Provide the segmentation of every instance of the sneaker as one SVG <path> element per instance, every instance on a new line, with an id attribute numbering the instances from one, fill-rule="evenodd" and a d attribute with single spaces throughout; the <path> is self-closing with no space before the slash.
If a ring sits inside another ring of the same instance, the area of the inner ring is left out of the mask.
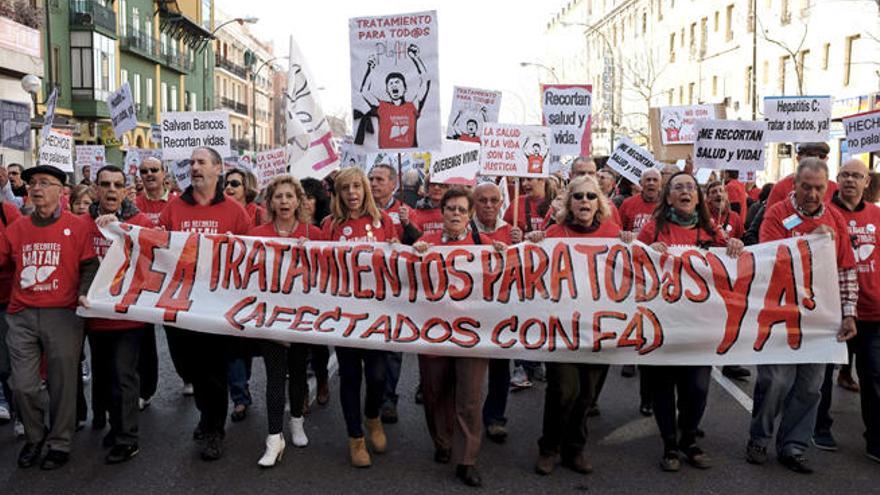
<path id="1" fill-rule="evenodd" d="M 193 396 L 194 394 L 194 388 L 192 384 L 190 383 L 185 383 L 182 389 L 182 394 L 185 396 Z"/>
<path id="2" fill-rule="evenodd" d="M 830 431 L 824 431 L 822 432 L 814 432 L 812 438 L 812 442 L 815 447 L 821 450 L 828 451 L 838 451 L 838 446 L 835 440 Z"/>
<path id="3" fill-rule="evenodd" d="M 138 407 L 140 411 L 144 411 L 151 403 L 152 396 L 148 398 L 139 398 L 138 401 Z"/>
<path id="4" fill-rule="evenodd" d="M 792 454 L 788 455 L 781 455 L 778 459 L 781 464 L 792 471 L 802 474 L 810 474 L 814 472 L 812 468 L 808 466 L 806 457 L 802 454 Z"/>
<path id="5" fill-rule="evenodd" d="M 660 466 L 663 471 L 670 472 L 679 472 L 681 465 L 679 457 L 678 452 L 674 451 L 668 451 L 664 453 L 664 454 L 660 462 Z"/>
<path id="6" fill-rule="evenodd" d="M 16 438 L 23 438 L 25 435 L 25 431 L 23 423 L 19 420 L 15 419 L 13 428 Z"/>
<path id="7" fill-rule="evenodd" d="M 201 459 L 205 461 L 215 461 L 220 459 L 223 454 L 223 439 L 221 435 L 214 433 L 205 435 L 205 443 L 200 452 Z"/>
<path id="8" fill-rule="evenodd" d="M 541 453 L 535 465 L 535 473 L 542 475 L 548 475 L 552 473 L 555 468 L 556 464 L 558 460 L 558 456 L 554 454 L 547 454 Z"/>
<path id="9" fill-rule="evenodd" d="M 505 425 L 497 423 L 493 423 L 486 427 L 486 434 L 489 439 L 496 443 L 501 444 L 505 442 L 508 435 Z"/>
<path id="10" fill-rule="evenodd" d="M 105 463 L 109 465 L 123 463 L 135 457 L 139 452 L 139 448 L 137 444 L 133 444 L 131 445 L 115 445 L 110 451 L 105 458 Z"/>
<path id="11" fill-rule="evenodd" d="M 525 389 L 533 386 L 532 382 L 530 381 L 526 372 L 523 367 L 516 367 L 513 372 L 511 377 L 510 384 L 513 387 L 514 391 Z"/>
<path id="12" fill-rule="evenodd" d="M 758 445 L 758 444 L 751 440 L 747 443 L 746 458 L 747 462 L 751 464 L 760 465 L 766 463 L 768 456 L 766 447 Z"/>
<path id="13" fill-rule="evenodd" d="M 9 409 L 7 405 L 0 405 L 0 425 L 7 424 L 11 419 L 11 414 Z"/>

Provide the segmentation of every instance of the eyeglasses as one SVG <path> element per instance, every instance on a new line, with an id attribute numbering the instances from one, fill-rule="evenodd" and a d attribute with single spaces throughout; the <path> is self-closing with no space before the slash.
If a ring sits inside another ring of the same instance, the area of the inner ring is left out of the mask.
<path id="1" fill-rule="evenodd" d="M 141 168 L 139 171 L 141 176 L 142 175 L 153 174 L 157 174 L 159 173 L 161 169 L 159 168 Z"/>
<path id="2" fill-rule="evenodd" d="M 841 179 L 846 179 L 851 178 L 857 180 L 861 180 L 865 178 L 865 175 L 857 172 L 840 172 L 838 175 L 840 180 Z"/>
<path id="3" fill-rule="evenodd" d="M 672 190 L 676 192 L 687 192 L 691 193 L 696 191 L 696 185 L 691 183 L 686 184 L 678 184 L 672 187 Z"/>
<path id="4" fill-rule="evenodd" d="M 237 188 L 242 186 L 242 182 L 238 180 L 230 180 L 226 181 L 226 187 L 228 187 Z"/>
<path id="5" fill-rule="evenodd" d="M 469 209 L 465 207 L 461 206 L 447 206 L 444 208 L 446 212 L 453 213 L 467 214 L 469 211 Z"/>
<path id="6" fill-rule="evenodd" d="M 59 186 L 63 185 L 59 182 L 57 182 L 46 180 L 32 180 L 27 183 L 30 188 L 37 188 L 35 187 L 43 188 L 47 188 L 53 186 Z"/>
<path id="7" fill-rule="evenodd" d="M 826 159 L 828 155 L 824 153 L 806 153 L 800 156 L 805 157 L 811 157 L 818 158 L 822 160 Z"/>
<path id="8" fill-rule="evenodd" d="M 16 171 L 8 171 L 8 175 L 11 176 L 16 176 L 20 175 L 20 172 Z"/>
<path id="9" fill-rule="evenodd" d="M 598 199 L 598 195 L 594 192 L 576 192 L 571 194 L 572 198 L 577 201 L 581 201 L 585 199 L 592 201 Z"/>
<path id="10" fill-rule="evenodd" d="M 103 188 L 110 189 L 111 187 L 115 189 L 124 189 L 125 187 L 125 183 L 123 182 L 101 181 L 97 183 L 99 184 L 98 185 Z"/>

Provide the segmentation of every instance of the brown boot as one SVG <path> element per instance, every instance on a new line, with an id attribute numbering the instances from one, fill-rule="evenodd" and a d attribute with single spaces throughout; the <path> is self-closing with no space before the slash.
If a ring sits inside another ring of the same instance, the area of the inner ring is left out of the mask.
<path id="1" fill-rule="evenodd" d="M 371 419 L 366 417 L 364 423 L 369 437 L 370 443 L 374 452 L 380 454 L 385 452 L 387 447 L 387 439 L 381 421 L 379 417 Z"/>
<path id="2" fill-rule="evenodd" d="M 317 392 L 316 399 L 317 403 L 321 406 L 325 406 L 329 402 L 330 396 L 330 392 L 328 382 L 326 379 L 322 381 L 318 381 L 317 386 Z"/>
<path id="3" fill-rule="evenodd" d="M 555 468 L 558 458 L 558 456 L 554 454 L 547 454 L 541 453 L 535 465 L 535 472 L 541 475 L 548 475 L 552 473 Z"/>
<path id="4" fill-rule="evenodd" d="M 364 436 L 359 438 L 349 438 L 349 448 L 352 467 L 364 468 L 372 466 L 370 456 L 366 448 L 365 440 Z"/>
<path id="5" fill-rule="evenodd" d="M 564 456 L 562 463 L 564 466 L 576 472 L 583 474 L 590 474 L 593 470 L 592 466 L 582 451 L 570 456 Z"/>

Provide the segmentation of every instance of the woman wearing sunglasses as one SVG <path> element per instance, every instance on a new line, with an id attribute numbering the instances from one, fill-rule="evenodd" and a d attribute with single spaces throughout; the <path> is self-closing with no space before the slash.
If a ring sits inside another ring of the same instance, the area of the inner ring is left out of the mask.
<path id="1" fill-rule="evenodd" d="M 224 193 L 234 199 L 244 206 L 254 225 L 262 225 L 268 221 L 265 209 L 255 201 L 258 195 L 258 191 L 255 177 L 251 174 L 243 170 L 237 169 L 233 169 L 226 173 L 225 188 Z"/>
<path id="2" fill-rule="evenodd" d="M 538 474 L 547 475 L 553 472 L 561 454 L 562 464 L 576 472 L 584 474 L 591 472 L 593 468 L 584 453 L 587 437 L 587 412 L 597 398 L 599 388 L 608 372 L 608 365 L 547 362 L 547 385 L 545 394 L 542 436 L 539 440 L 539 457 L 534 468 Z M 580 176 L 571 181 L 563 193 L 560 208 L 555 217 L 556 223 L 543 232 L 533 232 L 527 235 L 527 239 L 533 242 L 539 242 L 545 238 L 619 238 L 626 242 L 632 242 L 632 233 L 623 231 L 613 218 L 608 200 L 602 193 L 596 180 L 590 176 Z"/>
<path id="3" fill-rule="evenodd" d="M 700 469 L 711 468 L 711 459 L 696 443 L 697 432 L 706 407 L 711 367 L 707 366 L 650 366 L 644 368 L 652 393 L 654 415 L 663 441 L 664 451 L 660 466 L 665 471 L 675 472 L 680 469 L 679 453 L 683 454 L 690 464 Z M 678 172 L 669 179 L 661 194 L 661 201 L 651 219 L 639 233 L 638 240 L 646 244 L 656 251 L 665 253 L 670 246 L 698 247 L 702 249 L 726 246 L 728 255 L 735 257 L 739 255 L 743 247 L 742 241 L 727 236 L 714 223 L 700 187 L 693 176 L 685 172 Z"/>

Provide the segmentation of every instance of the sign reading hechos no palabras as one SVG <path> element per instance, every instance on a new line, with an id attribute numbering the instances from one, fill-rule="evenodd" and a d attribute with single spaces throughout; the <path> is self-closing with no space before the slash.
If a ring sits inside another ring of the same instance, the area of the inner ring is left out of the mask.
<path id="1" fill-rule="evenodd" d="M 825 237 L 807 237 L 752 246 L 735 260 L 720 250 L 675 249 L 664 256 L 639 243 L 627 245 L 606 239 L 558 239 L 515 245 L 500 253 L 487 246 L 434 247 L 420 256 L 407 246 L 393 244 L 305 243 L 284 239 L 174 233 L 125 226 L 112 228 L 113 243 L 88 294 L 90 309 L 80 308 L 80 315 L 170 324 L 198 331 L 258 338 L 433 354 L 579 362 L 693 365 L 816 362 L 845 362 L 847 349 L 834 338 L 841 321 L 835 266 L 817 261 L 833 259 L 833 244 Z"/>

